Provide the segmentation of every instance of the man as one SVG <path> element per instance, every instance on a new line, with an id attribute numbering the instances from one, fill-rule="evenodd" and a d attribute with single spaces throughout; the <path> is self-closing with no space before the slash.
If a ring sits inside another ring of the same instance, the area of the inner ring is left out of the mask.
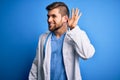
<path id="1" fill-rule="evenodd" d="M 81 80 L 81 78 L 79 66 L 79 58 L 87 59 L 93 56 L 94 52 L 95 52 L 94 48 L 90 42 L 85 32 L 79 28 L 77 24 L 79 19 L 81 15 L 81 12 L 79 15 L 79 9 L 72 9 L 72 15 L 70 19 L 69 16 L 69 12 L 68 8 L 65 3 L 61 2 L 54 2 L 46 7 L 46 8 L 48 12 L 47 17 L 48 15 L 48 20 L 47 18 L 48 24 L 49 32 L 46 33 L 41 35 L 39 41 L 37 50 L 37 54 L 32 65 L 32 67 L 29 76 L 29 80 Z"/>

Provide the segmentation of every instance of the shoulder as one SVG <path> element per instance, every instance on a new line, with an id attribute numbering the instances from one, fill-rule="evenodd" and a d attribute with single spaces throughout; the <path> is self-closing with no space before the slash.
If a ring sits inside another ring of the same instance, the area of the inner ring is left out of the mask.
<path id="1" fill-rule="evenodd" d="M 81 34 L 85 34 L 87 33 L 83 30 L 77 25 L 76 27 L 71 30 L 69 30 L 67 31 L 67 35 L 72 35 Z"/>
<path id="2" fill-rule="evenodd" d="M 39 40 L 43 40 L 47 37 L 50 32 L 51 31 L 48 31 L 44 33 L 39 36 Z"/>

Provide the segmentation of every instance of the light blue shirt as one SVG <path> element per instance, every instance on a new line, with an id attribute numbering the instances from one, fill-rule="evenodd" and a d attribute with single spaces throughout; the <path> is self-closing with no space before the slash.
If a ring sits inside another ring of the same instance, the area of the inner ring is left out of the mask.
<path id="1" fill-rule="evenodd" d="M 51 42 L 51 62 L 50 67 L 51 65 L 50 70 L 50 80 L 67 80 L 66 73 L 65 74 L 65 69 L 63 59 L 63 51 L 62 53 L 63 42 L 65 34 L 63 34 L 58 40 L 56 37 L 54 33 L 52 33 Z"/>

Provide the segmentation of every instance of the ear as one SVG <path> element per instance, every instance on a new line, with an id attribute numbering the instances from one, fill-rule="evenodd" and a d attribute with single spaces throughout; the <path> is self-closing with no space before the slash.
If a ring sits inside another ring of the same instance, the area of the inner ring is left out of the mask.
<path id="1" fill-rule="evenodd" d="M 64 16 L 63 17 L 63 22 L 65 22 L 65 24 L 68 20 L 68 16 L 66 15 Z"/>

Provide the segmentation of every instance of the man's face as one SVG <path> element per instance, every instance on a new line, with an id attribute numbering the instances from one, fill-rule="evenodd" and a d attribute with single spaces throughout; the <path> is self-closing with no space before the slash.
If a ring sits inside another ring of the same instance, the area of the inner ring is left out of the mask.
<path id="1" fill-rule="evenodd" d="M 55 31 L 62 27 L 62 26 L 64 22 L 64 16 L 63 18 L 59 12 L 59 9 L 57 8 L 54 9 L 49 11 L 47 16 L 48 16 L 47 22 L 48 21 L 49 30 L 54 32 Z"/>

